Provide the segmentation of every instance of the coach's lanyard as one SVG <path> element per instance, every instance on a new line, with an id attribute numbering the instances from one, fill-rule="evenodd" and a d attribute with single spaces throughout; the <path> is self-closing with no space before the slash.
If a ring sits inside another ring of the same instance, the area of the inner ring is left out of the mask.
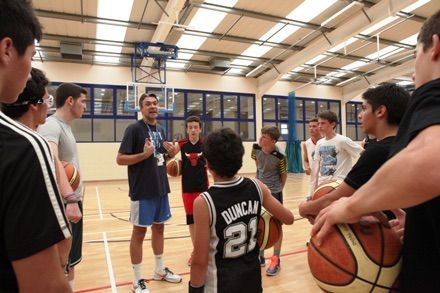
<path id="1" fill-rule="evenodd" d="M 155 149 L 154 152 L 154 156 L 157 158 L 158 166 L 162 166 L 164 162 L 164 159 L 163 154 L 160 153 L 159 150 L 161 146 L 161 142 L 162 138 L 161 133 L 157 131 L 158 129 L 157 124 L 156 127 L 156 131 L 152 131 L 150 127 L 147 122 L 144 121 L 144 122 L 147 127 L 150 140 L 153 144 Z"/>

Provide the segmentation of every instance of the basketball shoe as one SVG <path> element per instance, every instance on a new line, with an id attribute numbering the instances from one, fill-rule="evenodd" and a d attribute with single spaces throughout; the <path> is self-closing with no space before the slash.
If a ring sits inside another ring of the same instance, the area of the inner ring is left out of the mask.
<path id="1" fill-rule="evenodd" d="M 182 281 L 182 277 L 180 275 L 176 274 L 175 274 L 170 270 L 167 268 L 166 268 L 162 271 L 164 272 L 155 272 L 153 278 L 153 279 L 157 281 L 166 281 L 172 283 L 179 283 Z"/>
<path id="2" fill-rule="evenodd" d="M 137 293 L 150 293 L 146 285 L 147 281 L 143 279 L 141 279 L 136 282 L 138 283 L 133 283 L 132 292 Z"/>
<path id="3" fill-rule="evenodd" d="M 276 276 L 279 272 L 281 268 L 280 267 L 280 258 L 277 256 L 275 255 L 271 257 L 271 261 L 270 265 L 266 271 L 266 275 L 269 276 Z"/>

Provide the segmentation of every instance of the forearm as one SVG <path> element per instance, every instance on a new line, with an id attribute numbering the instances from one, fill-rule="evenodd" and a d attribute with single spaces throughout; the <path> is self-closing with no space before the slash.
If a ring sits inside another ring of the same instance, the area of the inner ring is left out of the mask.
<path id="1" fill-rule="evenodd" d="M 203 286 L 205 282 L 205 278 L 207 270 L 207 264 L 203 264 L 198 262 L 194 257 L 191 266 L 191 271 L 190 280 L 191 284 L 195 287 L 199 287 Z"/>
<path id="2" fill-rule="evenodd" d="M 282 189 L 283 190 L 287 181 L 287 173 L 282 173 L 280 176 L 281 181 L 281 185 Z"/>
<path id="3" fill-rule="evenodd" d="M 323 209 L 328 206 L 335 201 L 342 197 L 349 197 L 354 193 L 355 189 L 354 189 L 344 182 L 342 182 L 338 188 L 327 194 L 317 199 L 304 203 L 301 208 L 301 214 L 307 216 L 312 215 L 316 215 Z"/>
<path id="4" fill-rule="evenodd" d="M 145 153 L 131 154 L 123 154 L 119 153 L 117 157 L 117 164 L 120 165 L 133 165 L 138 163 L 149 158 L 152 155 L 147 156 Z"/>

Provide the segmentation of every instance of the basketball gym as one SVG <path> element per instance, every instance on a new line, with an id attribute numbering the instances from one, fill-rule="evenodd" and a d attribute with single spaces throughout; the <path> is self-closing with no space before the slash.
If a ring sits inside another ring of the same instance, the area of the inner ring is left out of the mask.
<path id="1" fill-rule="evenodd" d="M 299 144 L 309 138 L 308 121 L 324 110 L 333 110 L 338 116 L 337 132 L 361 143 L 365 136 L 358 117 L 362 104 L 361 95 L 367 88 L 386 82 L 394 83 L 413 91 L 414 54 L 418 33 L 423 23 L 440 6 L 437 0 L 214 0 L 33 0 L 33 6 L 44 29 L 43 39 L 38 43 L 32 66 L 44 71 L 51 82 L 48 90 L 53 96 L 62 82 L 76 83 L 87 90 L 87 109 L 81 119 L 74 120 L 72 127 L 79 151 L 81 179 L 85 182 L 83 251 L 82 262 L 76 267 L 74 292 L 130 292 L 133 276 L 130 259 L 129 246 L 132 227 L 129 221 L 130 204 L 128 194 L 127 167 L 116 165 L 116 156 L 126 127 L 140 118 L 138 99 L 142 93 L 154 93 L 159 97 L 160 109 L 158 123 L 164 126 L 168 142 L 185 138 L 185 119 L 191 115 L 201 116 L 203 126 L 202 136 L 222 127 L 230 127 L 242 137 L 245 153 L 240 175 L 255 177 L 256 168 L 251 156 L 252 145 L 258 142 L 262 126 L 275 125 L 282 131 L 277 146 L 286 154 L 290 146 L 300 151 Z M 311 224 L 298 215 L 298 205 L 306 199 L 310 178 L 304 173 L 300 154 L 290 152 L 288 177 L 284 190 L 284 204 L 295 216 L 294 225 L 282 227 L 284 232 L 281 254 L 282 268 L 278 276 L 268 277 L 261 271 L 264 292 L 321 292 L 309 269 L 307 253 Z M 164 262 L 184 278 L 180 284 L 152 281 L 154 261 L 151 246 L 149 228 L 144 242 L 143 273 L 151 292 L 187 292 L 190 268 L 186 263 L 192 247 L 182 202 L 180 177 L 169 177 L 171 192 L 169 196 L 172 218 L 165 225 Z M 268 249 L 265 257 L 270 257 L 273 249 Z"/>

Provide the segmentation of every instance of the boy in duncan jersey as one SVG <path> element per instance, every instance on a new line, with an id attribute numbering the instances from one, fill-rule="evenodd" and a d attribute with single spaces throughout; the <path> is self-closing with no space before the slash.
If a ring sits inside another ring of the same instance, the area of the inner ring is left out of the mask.
<path id="1" fill-rule="evenodd" d="M 194 217 L 195 227 L 194 251 L 189 288 L 189 292 L 225 292 L 229 293 L 240 292 L 262 292 L 260 263 L 259 262 L 259 248 L 257 244 L 257 227 L 262 205 L 284 224 L 293 224 L 293 214 L 272 196 L 268 188 L 258 180 L 246 178 L 236 175 L 243 162 L 244 148 L 240 137 L 229 128 L 223 128 L 208 135 L 203 148 L 203 152 L 206 159 L 208 168 L 214 179 L 214 184 L 194 201 Z"/>

